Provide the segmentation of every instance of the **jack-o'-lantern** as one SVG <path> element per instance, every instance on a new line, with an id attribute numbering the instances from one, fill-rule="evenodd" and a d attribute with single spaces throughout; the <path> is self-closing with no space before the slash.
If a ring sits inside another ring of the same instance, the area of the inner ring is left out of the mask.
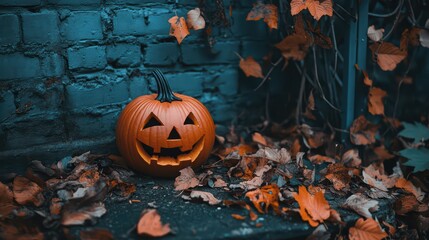
<path id="1" fill-rule="evenodd" d="M 189 166 L 194 167 L 201 165 L 208 157 L 213 147 L 215 136 L 215 126 L 212 118 L 209 112 L 204 105 L 194 98 L 185 95 L 173 93 L 165 77 L 161 71 L 157 69 L 153 72 L 157 85 L 158 93 L 139 97 L 130 102 L 124 109 L 119 118 L 116 131 L 116 137 L 117 145 L 122 155 L 130 167 L 140 172 L 155 176 L 176 176 L 182 168 Z"/>

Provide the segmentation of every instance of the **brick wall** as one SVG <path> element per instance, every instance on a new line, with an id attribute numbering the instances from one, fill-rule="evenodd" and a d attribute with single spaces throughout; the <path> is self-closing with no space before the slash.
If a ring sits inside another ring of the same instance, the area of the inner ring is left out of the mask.
<path id="1" fill-rule="evenodd" d="M 221 131 L 237 115 L 235 105 L 239 91 L 239 79 L 242 75 L 237 66 L 238 60 L 234 52 L 246 56 L 250 54 L 260 59 L 269 49 L 267 42 L 260 42 L 269 33 L 263 22 L 244 22 L 252 1 L 236 1 L 232 19 L 234 23 L 230 29 L 215 31 L 217 42 L 213 48 L 208 47 L 202 32 L 194 32 L 179 46 L 169 34 L 169 25 L 167 21 L 174 13 L 175 1 L 116 0 L 0 0 L 0 159 L 45 157 L 48 152 L 58 157 L 58 153 L 86 149 L 102 149 L 106 151 L 114 151 L 114 130 L 118 115 L 125 105 L 134 98 L 154 91 L 155 87 L 148 76 L 155 66 L 162 69 L 175 91 L 196 97 L 206 104 Z M 181 0 L 176 11 L 181 16 L 197 5 L 194 0 Z M 106 150 L 106 146 L 113 147 Z"/>

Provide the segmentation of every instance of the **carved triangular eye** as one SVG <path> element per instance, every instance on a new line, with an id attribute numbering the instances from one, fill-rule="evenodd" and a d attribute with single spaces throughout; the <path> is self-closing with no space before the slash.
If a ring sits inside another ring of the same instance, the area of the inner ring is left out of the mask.
<path id="1" fill-rule="evenodd" d="M 184 125 L 196 125 L 195 122 L 195 115 L 194 117 L 193 113 L 190 113 L 187 117 L 184 122 Z"/>
<path id="2" fill-rule="evenodd" d="M 155 126 L 163 126 L 163 124 L 158 120 L 160 119 L 156 118 L 152 113 L 149 117 L 149 119 L 146 124 L 145 124 L 143 129 L 144 129 Z"/>

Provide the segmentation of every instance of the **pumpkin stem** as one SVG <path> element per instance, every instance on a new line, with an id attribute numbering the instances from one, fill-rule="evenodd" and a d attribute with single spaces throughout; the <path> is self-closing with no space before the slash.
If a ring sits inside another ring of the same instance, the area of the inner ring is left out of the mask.
<path id="1" fill-rule="evenodd" d="M 158 90 L 158 94 L 155 100 L 159 100 L 161 102 L 163 102 L 182 101 L 182 99 L 174 95 L 164 75 L 159 69 L 155 69 L 153 72 L 157 85 Z"/>

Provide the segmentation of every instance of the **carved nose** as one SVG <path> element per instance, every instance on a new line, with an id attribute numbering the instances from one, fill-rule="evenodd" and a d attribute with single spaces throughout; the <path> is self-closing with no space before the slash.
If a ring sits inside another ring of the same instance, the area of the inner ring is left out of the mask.
<path id="1" fill-rule="evenodd" d="M 181 139 L 180 136 L 175 127 L 174 126 L 168 137 L 168 140 L 172 140 Z"/>

